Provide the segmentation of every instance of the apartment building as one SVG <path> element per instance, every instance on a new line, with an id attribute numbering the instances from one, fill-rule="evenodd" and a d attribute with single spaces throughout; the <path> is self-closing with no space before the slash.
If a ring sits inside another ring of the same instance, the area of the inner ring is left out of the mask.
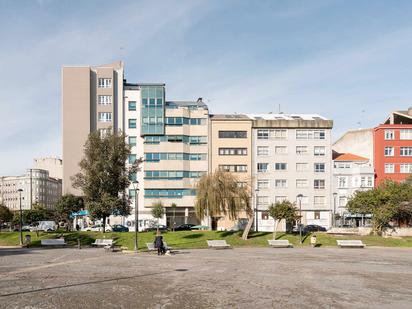
<path id="1" fill-rule="evenodd" d="M 374 160 L 373 151 L 373 128 L 369 128 L 365 129 L 350 130 L 344 133 L 339 139 L 334 142 L 332 146 L 332 150 L 338 153 L 351 153 L 368 159 L 370 164 L 373 165 L 373 158 Z"/>
<path id="2" fill-rule="evenodd" d="M 374 137 L 374 161 L 376 176 L 375 185 L 378 185 L 386 179 L 397 181 L 404 181 L 412 172 L 412 108 L 410 108 L 406 111 L 393 111 L 384 123 L 374 128 L 373 139 Z"/>
<path id="3" fill-rule="evenodd" d="M 338 214 L 341 219 L 334 225 L 339 225 L 347 223 L 349 221 L 357 222 L 362 221 L 362 217 L 348 212 L 347 205 L 348 200 L 358 191 L 363 191 L 372 189 L 374 186 L 374 174 L 375 176 L 374 168 L 369 159 L 349 153 L 345 153 L 341 154 L 337 154 L 333 160 L 333 209 L 333 213 Z"/>
<path id="4" fill-rule="evenodd" d="M 331 178 L 332 172 L 331 161 L 331 130 L 334 122 L 318 115 L 278 114 L 263 114 L 261 115 L 246 115 L 253 121 L 252 154 L 252 176 L 254 180 L 253 186 L 256 200 L 257 218 L 255 229 L 262 231 L 273 231 L 274 221 L 268 214 L 267 210 L 270 204 L 287 200 L 296 202 L 297 207 L 301 206 L 302 214 L 302 224 L 314 224 L 329 227 L 331 223 L 331 212 L 332 206 L 331 199 L 332 187 Z M 286 228 L 285 223 L 278 227 L 281 231 Z M 303 196 L 300 202 L 296 197 L 301 194 Z"/>
<path id="5" fill-rule="evenodd" d="M 38 158 L 34 159 L 34 163 L 33 167 L 34 169 L 38 169 L 47 170 L 49 173 L 49 177 L 51 177 L 57 179 L 63 179 L 63 166 L 62 159 L 55 157 L 47 157 L 43 158 Z"/>
<path id="6" fill-rule="evenodd" d="M 216 114 L 210 116 L 210 122 L 209 139 L 210 143 L 209 152 L 210 156 L 209 165 L 209 170 L 212 172 L 218 170 L 228 171 L 234 174 L 237 178 L 239 182 L 252 187 L 252 121 L 248 116 L 239 114 L 225 115 Z M 219 230 L 243 228 L 247 222 L 247 217 L 245 213 L 241 213 L 238 221 L 233 221 L 226 217 L 218 218 L 212 218 L 211 227 Z"/>
<path id="7" fill-rule="evenodd" d="M 69 193 L 78 194 L 82 193 L 73 188 L 70 178 L 80 170 L 78 165 L 82 158 L 83 154 L 83 147 L 90 132 L 98 131 L 102 134 L 110 129 L 118 130 L 123 128 L 123 115 L 124 111 L 123 104 L 123 63 L 119 61 L 111 64 L 96 66 L 65 66 L 62 70 L 62 90 L 63 152 L 63 194 Z"/>
<path id="8" fill-rule="evenodd" d="M 48 171 L 40 169 L 28 169 L 24 175 L 18 176 L 10 176 L 0 177 L 0 204 L 4 204 L 8 208 L 13 211 L 18 211 L 20 206 L 20 194 L 19 189 L 22 189 L 21 196 L 22 209 L 25 210 L 31 209 L 32 205 L 36 203 L 40 203 L 49 209 L 53 209 L 57 201 L 61 196 L 62 190 L 62 184 L 61 180 L 50 177 Z"/>

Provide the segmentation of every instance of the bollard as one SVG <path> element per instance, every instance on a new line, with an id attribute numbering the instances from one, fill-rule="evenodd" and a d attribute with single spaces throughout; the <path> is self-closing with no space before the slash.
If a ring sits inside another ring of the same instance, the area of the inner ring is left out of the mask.
<path id="1" fill-rule="evenodd" d="M 317 237 L 316 235 L 312 235 L 310 240 L 311 244 L 312 247 L 316 247 Z"/>
<path id="2" fill-rule="evenodd" d="M 28 246 L 31 244 L 31 236 L 29 235 L 25 235 L 25 245 Z"/>
<path id="3" fill-rule="evenodd" d="M 81 249 L 81 245 L 80 238 L 76 239 L 78 240 L 78 249 Z"/>

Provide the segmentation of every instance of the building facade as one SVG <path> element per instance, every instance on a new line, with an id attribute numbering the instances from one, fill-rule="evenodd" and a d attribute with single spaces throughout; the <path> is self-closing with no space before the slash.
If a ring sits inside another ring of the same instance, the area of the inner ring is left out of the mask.
<path id="1" fill-rule="evenodd" d="M 23 176 L 12 176 L 0 177 L 0 202 L 13 211 L 18 211 L 20 206 L 20 194 L 19 189 L 22 189 L 21 196 L 22 209 L 25 210 L 31 209 L 33 204 L 38 203 L 43 205 L 49 209 L 53 209 L 56 203 L 61 196 L 62 192 L 62 183 L 60 179 L 51 178 L 48 171 L 40 169 L 29 169 Z"/>
<path id="2" fill-rule="evenodd" d="M 49 173 L 49 177 L 57 179 L 63 179 L 63 164 L 61 159 L 56 157 L 47 157 L 45 158 L 40 158 L 34 159 L 34 163 L 33 167 L 34 169 L 38 169 L 47 170 Z"/>
<path id="3" fill-rule="evenodd" d="M 391 113 L 384 123 L 374 128 L 374 163 L 376 175 L 375 185 L 378 185 L 386 179 L 396 181 L 404 181 L 412 172 L 412 107 L 407 111 L 396 111 Z"/>
<path id="4" fill-rule="evenodd" d="M 350 130 L 343 134 L 339 139 L 334 142 L 332 146 L 332 150 L 339 154 L 340 153 L 353 153 L 368 159 L 370 164 L 373 165 L 374 154 L 373 139 L 373 128 L 367 128 L 369 129 L 364 129 Z"/>
<path id="5" fill-rule="evenodd" d="M 270 204 L 286 200 L 296 202 L 297 208 L 301 207 L 302 213 L 302 224 L 314 224 L 329 227 L 331 223 L 331 211 L 332 207 L 331 198 L 332 185 L 331 180 L 332 171 L 331 162 L 331 130 L 334 122 L 318 115 L 307 115 L 266 114 L 262 115 L 248 115 L 253 121 L 253 165 L 252 175 L 254 180 L 254 189 L 256 197 L 257 218 L 256 229 L 260 231 L 274 231 L 274 220 L 268 214 L 267 210 Z M 278 228 L 284 231 L 286 227 L 284 221 Z M 300 202 L 297 198 L 300 193 L 303 197 Z"/>
<path id="6" fill-rule="evenodd" d="M 334 202 L 333 213 L 339 215 L 339 219 L 336 225 L 348 224 L 348 222 L 357 221 L 362 221 L 362 218 L 354 214 L 349 213 L 347 209 L 347 201 L 358 191 L 363 191 L 373 189 L 374 185 L 374 176 L 375 174 L 373 165 L 370 163 L 369 159 L 349 153 L 345 153 L 343 154 L 339 154 L 334 158 L 333 165 L 333 192 Z"/>

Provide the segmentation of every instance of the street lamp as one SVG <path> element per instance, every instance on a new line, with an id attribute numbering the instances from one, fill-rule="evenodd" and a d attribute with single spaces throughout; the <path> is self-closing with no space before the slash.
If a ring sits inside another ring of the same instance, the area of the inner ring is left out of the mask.
<path id="1" fill-rule="evenodd" d="M 136 180 L 132 182 L 135 194 L 134 193 L 135 201 L 135 228 L 134 247 L 134 252 L 137 253 L 138 251 L 138 230 L 139 226 L 138 221 L 138 191 L 139 193 L 138 184 L 139 184 L 137 180 Z"/>
<path id="2" fill-rule="evenodd" d="M 20 246 L 24 245 L 23 244 L 22 226 L 22 208 L 21 197 L 21 193 L 24 191 L 21 189 L 16 190 L 19 192 L 19 213 L 20 219 L 19 226 L 20 242 Z"/>
<path id="3" fill-rule="evenodd" d="M 255 218 L 256 216 L 255 221 L 255 231 L 258 232 L 258 194 L 259 190 L 257 187 L 255 190 Z"/>
<path id="4" fill-rule="evenodd" d="M 302 218 L 302 213 L 301 204 L 303 196 L 304 195 L 301 194 L 297 195 L 297 198 L 299 202 L 299 209 L 300 213 L 299 218 L 299 230 L 300 240 L 300 244 L 302 244 L 302 222 L 301 224 Z"/>
<path id="5" fill-rule="evenodd" d="M 334 201 L 333 209 L 332 222 L 332 227 L 335 227 L 336 223 L 336 214 L 335 216 L 336 210 L 336 203 L 337 193 L 335 192 L 333 193 Z"/>

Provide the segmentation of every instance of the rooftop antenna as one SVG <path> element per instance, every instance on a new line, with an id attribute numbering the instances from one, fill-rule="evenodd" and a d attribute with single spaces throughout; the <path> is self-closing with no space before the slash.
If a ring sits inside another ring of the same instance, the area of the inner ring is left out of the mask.
<path id="1" fill-rule="evenodd" d="M 278 112 L 280 115 L 281 111 L 281 105 L 279 102 L 278 107 Z"/>
<path id="2" fill-rule="evenodd" d="M 359 130 L 363 129 L 362 128 L 362 121 L 364 116 L 365 110 L 361 110 L 360 119 L 357 123 L 359 126 Z"/>

